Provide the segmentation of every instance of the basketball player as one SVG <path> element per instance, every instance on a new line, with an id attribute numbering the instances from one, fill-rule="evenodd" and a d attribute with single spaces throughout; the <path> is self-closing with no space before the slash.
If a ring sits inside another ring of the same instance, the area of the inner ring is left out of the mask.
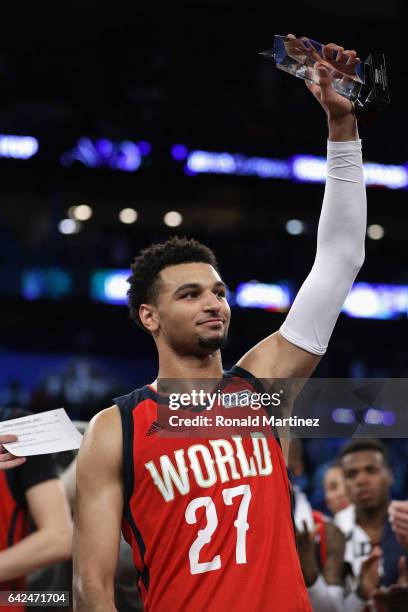
<path id="1" fill-rule="evenodd" d="M 115 610 L 113 582 L 118 556 L 121 523 L 141 577 L 139 583 L 146 611 L 185 610 L 306 612 L 311 610 L 295 546 L 287 473 L 282 449 L 275 436 L 249 435 L 244 437 L 221 434 L 208 438 L 164 437 L 157 421 L 159 411 L 170 399 L 158 392 L 157 381 L 115 400 L 115 405 L 99 413 L 91 422 L 78 456 L 74 546 L 74 608 L 79 612 L 110 612 Z M 252 348 L 229 373 L 223 371 L 220 350 L 226 341 L 230 319 L 226 293 L 213 252 L 196 241 L 176 238 L 144 250 L 133 265 L 128 299 L 132 318 L 153 337 L 158 351 L 160 379 L 214 379 L 227 389 L 260 389 L 259 379 L 309 377 L 324 353 L 344 301 L 363 262 L 366 219 L 366 199 L 356 119 L 350 102 L 336 94 L 327 68 L 318 67 L 319 85 L 308 86 L 326 112 L 329 126 L 328 176 L 319 226 L 316 259 L 281 329 Z M 337 56 L 342 48 L 332 44 L 326 46 L 327 57 Z M 356 60 L 356 51 L 347 51 L 348 63 Z"/>

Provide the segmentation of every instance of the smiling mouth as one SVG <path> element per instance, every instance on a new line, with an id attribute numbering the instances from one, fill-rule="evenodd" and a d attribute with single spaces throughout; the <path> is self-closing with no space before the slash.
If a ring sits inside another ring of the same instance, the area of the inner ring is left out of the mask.
<path id="1" fill-rule="evenodd" d="M 208 325 L 223 324 L 223 320 L 221 319 L 210 319 L 199 323 L 198 325 Z"/>

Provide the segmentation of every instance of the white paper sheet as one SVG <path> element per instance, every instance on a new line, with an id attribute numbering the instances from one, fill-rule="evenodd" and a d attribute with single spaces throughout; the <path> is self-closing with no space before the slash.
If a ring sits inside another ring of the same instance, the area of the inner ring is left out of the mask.
<path id="1" fill-rule="evenodd" d="M 77 430 L 69 418 L 64 408 L 60 408 L 54 410 L 0 422 L 0 434 L 14 434 L 18 436 L 18 442 L 2 444 L 9 452 L 16 456 L 29 456 L 78 449 L 81 443 L 82 436 Z"/>

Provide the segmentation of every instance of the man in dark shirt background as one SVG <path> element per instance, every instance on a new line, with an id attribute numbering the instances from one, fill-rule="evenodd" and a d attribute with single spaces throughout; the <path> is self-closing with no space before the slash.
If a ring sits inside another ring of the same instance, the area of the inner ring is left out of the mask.
<path id="1" fill-rule="evenodd" d="M 41 455 L 20 459 L 16 459 L 5 450 L 2 444 L 12 441 L 9 435 L 0 437 L 1 455 L 0 470 L 0 591 L 26 590 L 26 574 L 52 563 L 71 558 L 72 526 L 69 507 L 63 485 L 57 477 L 56 468 L 51 455 Z M 27 412 L 18 409 L 0 408 L 0 421 L 26 416 Z M 0 605 L 0 611 L 10 609 Z"/>

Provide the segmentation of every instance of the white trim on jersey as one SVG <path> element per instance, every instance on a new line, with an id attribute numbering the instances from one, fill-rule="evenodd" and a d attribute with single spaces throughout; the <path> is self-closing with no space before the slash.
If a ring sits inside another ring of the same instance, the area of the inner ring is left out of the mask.
<path id="1" fill-rule="evenodd" d="M 352 569 L 354 577 L 359 577 L 362 563 L 368 558 L 372 550 L 373 545 L 369 537 L 362 527 L 356 523 L 356 513 L 354 505 L 351 505 L 335 514 L 334 521 L 335 525 L 342 531 L 346 539 L 344 561 L 349 563 Z M 380 576 L 382 572 L 382 568 L 380 563 Z"/>

